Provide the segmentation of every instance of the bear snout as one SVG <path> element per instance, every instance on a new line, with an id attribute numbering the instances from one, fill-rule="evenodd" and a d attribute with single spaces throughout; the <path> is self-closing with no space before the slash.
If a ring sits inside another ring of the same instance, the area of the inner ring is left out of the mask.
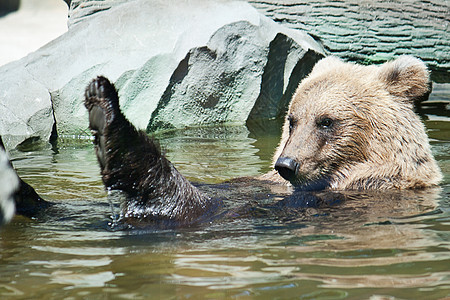
<path id="1" fill-rule="evenodd" d="M 290 181 L 294 180 L 298 171 L 299 164 L 294 160 L 290 158 L 286 157 L 279 157 L 276 162 L 275 165 L 275 170 L 286 180 Z"/>

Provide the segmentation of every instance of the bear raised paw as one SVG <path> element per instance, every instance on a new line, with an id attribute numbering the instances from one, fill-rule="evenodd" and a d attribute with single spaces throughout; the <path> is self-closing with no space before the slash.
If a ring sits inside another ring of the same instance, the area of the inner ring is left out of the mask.
<path id="1" fill-rule="evenodd" d="M 325 58 L 316 64 L 310 75 L 301 82 L 291 101 L 284 125 L 281 140 L 274 157 L 274 170 L 254 180 L 262 179 L 276 184 L 289 183 L 299 190 L 402 189 L 424 188 L 438 184 L 442 176 L 432 155 L 424 126 L 413 110 L 414 102 L 422 99 L 429 94 L 429 74 L 423 62 L 413 57 L 404 56 L 380 66 L 363 66 L 344 62 L 334 57 Z M 98 77 L 88 85 L 85 95 L 85 105 L 89 112 L 89 124 L 95 138 L 94 142 L 104 184 L 108 190 L 120 190 L 126 194 L 126 200 L 122 205 L 122 215 L 125 220 L 142 219 L 152 222 L 174 221 L 178 224 L 191 224 L 213 214 L 222 203 L 202 193 L 177 171 L 161 152 L 158 143 L 144 132 L 137 130 L 120 111 L 117 91 L 105 77 Z"/>
<path id="2" fill-rule="evenodd" d="M 98 77 L 90 83 L 85 92 L 85 105 L 89 112 L 89 125 L 94 137 L 95 150 L 100 165 L 103 183 L 108 190 L 119 190 L 126 194 L 127 200 L 122 205 L 121 215 L 125 222 L 133 224 L 133 219 L 144 219 L 148 222 L 165 223 L 175 223 L 179 225 L 194 223 L 213 212 L 218 204 L 211 201 L 209 197 L 203 194 L 186 179 L 176 169 L 162 154 L 158 143 L 149 137 L 145 132 L 137 130 L 125 117 L 120 110 L 117 92 L 113 85 L 104 77 Z"/>

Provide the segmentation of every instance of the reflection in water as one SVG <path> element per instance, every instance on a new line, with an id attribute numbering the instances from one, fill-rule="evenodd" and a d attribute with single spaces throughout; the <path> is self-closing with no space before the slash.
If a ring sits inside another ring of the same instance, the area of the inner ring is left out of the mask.
<path id="1" fill-rule="evenodd" d="M 263 170 L 267 168 L 267 160 L 262 160 L 257 154 L 262 151 L 254 146 L 258 140 L 249 137 L 249 130 L 244 126 L 225 126 L 223 127 L 199 128 L 193 128 L 164 134 L 157 136 L 160 140 L 162 149 L 166 151 L 166 155 L 176 166 L 179 171 L 190 180 L 196 182 L 214 183 L 242 176 L 255 176 L 263 173 Z M 274 136 L 271 144 L 265 144 L 266 148 L 275 149 L 278 142 L 278 136 Z"/>
<path id="2" fill-rule="evenodd" d="M 47 267 L 45 268 L 50 268 L 73 267 L 81 267 L 90 266 L 92 267 L 105 266 L 110 264 L 112 260 L 108 257 L 103 257 L 99 259 L 81 259 L 59 260 L 37 261 L 30 261 L 29 264 L 34 265 L 41 265 Z"/>
<path id="3" fill-rule="evenodd" d="M 47 247 L 33 246 L 32 248 L 39 251 L 46 252 L 62 254 L 78 255 L 85 256 L 108 255 L 120 255 L 125 254 L 124 249 L 118 248 L 114 248 L 92 247 L 79 247 L 81 248 L 73 247 L 68 248 L 64 247 Z"/>
<path id="4" fill-rule="evenodd" d="M 235 258 L 210 255 L 190 255 L 185 257 L 181 255 L 176 257 L 174 263 L 177 269 L 176 273 L 171 275 L 172 281 L 187 285 L 208 287 L 212 289 L 223 289 L 240 288 L 255 284 L 260 284 L 277 280 L 282 280 L 287 276 L 299 271 L 299 267 L 276 266 L 276 261 L 274 266 L 261 268 L 261 270 L 253 270 L 252 265 L 256 263 L 268 264 L 270 266 L 271 262 L 254 256 L 249 256 L 244 258 L 240 257 Z"/>
<path id="5" fill-rule="evenodd" d="M 65 285 L 70 285 L 78 288 L 87 287 L 103 287 L 108 282 L 115 279 L 115 275 L 111 272 L 102 272 L 94 274 L 81 274 L 68 271 L 56 271 L 51 273 L 50 279 L 50 283 L 55 283 Z"/>
<path id="6" fill-rule="evenodd" d="M 228 207 L 233 208 L 227 217 L 197 227 L 167 230 L 110 231 L 107 224 L 111 221 L 111 210 L 101 180 L 94 152 L 89 142 L 60 142 L 58 154 L 46 149 L 27 152 L 12 152 L 13 162 L 20 175 L 47 199 L 58 203 L 45 215 L 34 221 L 19 216 L 0 231 L 0 298 L 22 299 L 103 298 L 147 299 L 152 298 L 201 298 L 277 298 L 287 299 L 296 296 L 305 299 L 367 299 L 375 295 L 405 299 L 436 299 L 449 297 L 450 237 L 448 227 L 450 215 L 449 202 L 450 188 L 449 121 L 429 119 L 427 125 L 433 138 L 433 150 L 445 175 L 443 187 L 421 191 L 318 193 L 310 194 L 273 189 L 269 186 L 252 182 L 223 182 L 235 177 L 260 175 L 269 169 L 272 152 L 278 141 L 277 135 L 260 137 L 257 131 L 238 126 L 189 130 L 160 134 L 161 144 L 174 164 L 193 181 L 200 182 L 199 187 L 226 199 Z"/>
<path id="7" fill-rule="evenodd" d="M 427 286 L 438 286 L 448 284 L 448 268 L 441 263 L 450 259 L 450 255 L 447 251 L 450 242 L 441 240 L 438 232 L 430 231 L 427 224 L 443 214 L 436 202 L 440 194 L 439 188 L 433 190 L 423 191 L 346 193 L 346 199 L 339 203 L 315 208 L 302 207 L 290 197 L 281 200 L 277 204 L 284 202 L 282 207 L 295 209 L 294 213 L 285 212 L 281 215 L 286 223 L 277 225 L 278 218 L 269 221 L 266 214 L 263 220 L 253 220 L 247 226 L 231 223 L 225 236 L 221 237 L 222 233 L 213 234 L 214 228 L 205 230 L 210 232 L 207 244 L 211 247 L 217 245 L 222 251 L 203 253 L 199 242 L 193 251 L 176 255 L 174 261 L 176 272 L 169 277 L 171 281 L 190 286 L 206 286 L 212 289 L 234 289 L 275 282 L 291 282 L 291 279 L 320 281 L 322 287 L 345 288 L 379 287 L 404 288 Z M 418 265 L 428 268 L 435 268 L 437 272 L 419 276 L 415 275 Z M 440 249 L 428 250 L 429 245 L 435 245 L 438 240 Z M 307 224 L 306 226 L 294 226 L 300 223 Z M 248 255 L 242 257 L 242 251 Z M 382 275 L 375 275 L 381 270 Z"/>
<path id="8" fill-rule="evenodd" d="M 449 272 L 445 272 L 441 273 L 436 273 L 429 275 L 423 275 L 419 276 L 415 275 L 374 275 L 354 276 L 324 275 L 320 274 L 300 276 L 298 277 L 305 280 L 318 280 L 323 282 L 322 287 L 331 288 L 416 288 L 426 286 L 430 286 L 430 287 L 450 284 L 450 280 L 448 278 Z"/>

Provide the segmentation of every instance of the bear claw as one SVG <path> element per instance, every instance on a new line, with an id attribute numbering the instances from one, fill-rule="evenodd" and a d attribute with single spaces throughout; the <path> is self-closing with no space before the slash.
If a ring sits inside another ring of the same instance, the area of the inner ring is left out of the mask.
<path id="1" fill-rule="evenodd" d="M 111 123 L 116 117 L 122 115 L 119 106 L 118 94 L 113 84 L 106 78 L 102 76 L 99 76 L 91 81 L 85 91 L 85 99 L 84 103 L 89 113 L 89 118 L 90 128 L 93 130 L 100 130 L 104 127 L 105 123 Z"/>
<path id="2" fill-rule="evenodd" d="M 115 88 L 108 79 L 102 76 L 98 76 L 96 79 L 92 80 L 86 89 L 85 94 L 85 104 L 86 108 L 90 111 L 93 106 L 98 106 L 104 109 L 109 110 L 116 111 L 118 108 L 118 96 L 117 92 Z"/>

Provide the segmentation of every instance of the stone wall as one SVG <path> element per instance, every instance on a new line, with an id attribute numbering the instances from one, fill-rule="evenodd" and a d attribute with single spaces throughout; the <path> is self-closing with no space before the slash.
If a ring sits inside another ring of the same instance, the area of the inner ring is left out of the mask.
<path id="1" fill-rule="evenodd" d="M 328 53 L 338 56 L 346 60 L 366 63 L 383 62 L 403 54 L 415 55 L 425 61 L 433 72 L 433 80 L 443 82 L 450 82 L 450 26 L 450 1 L 432 0 L 401 0 L 397 1 L 345 0 L 332 1 L 324 0 L 308 0 L 304 1 L 288 0 L 250 0 L 249 2 L 261 12 L 276 21 L 288 27 L 306 31 L 322 41 Z"/>

